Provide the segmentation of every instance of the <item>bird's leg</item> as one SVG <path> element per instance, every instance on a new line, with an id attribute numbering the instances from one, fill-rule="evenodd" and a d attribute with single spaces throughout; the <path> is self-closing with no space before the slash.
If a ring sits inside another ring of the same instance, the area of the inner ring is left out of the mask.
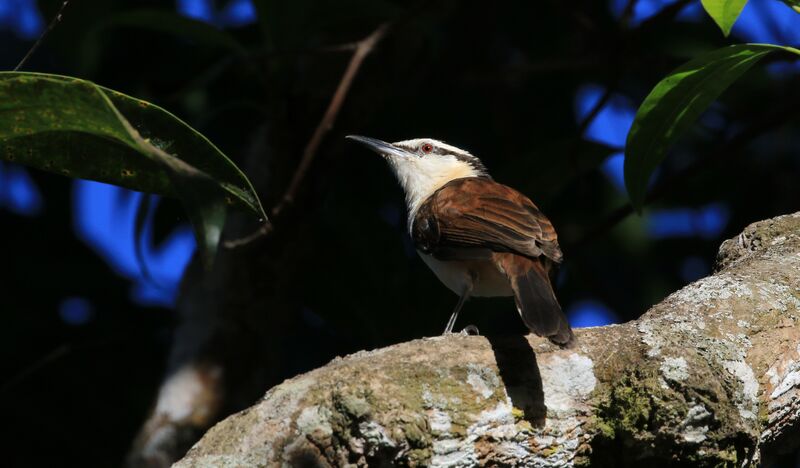
<path id="1" fill-rule="evenodd" d="M 444 331 L 443 335 L 451 334 L 458 315 L 461 309 L 468 298 L 472 290 L 472 283 L 470 282 L 465 288 L 456 305 L 453 311 Z"/>

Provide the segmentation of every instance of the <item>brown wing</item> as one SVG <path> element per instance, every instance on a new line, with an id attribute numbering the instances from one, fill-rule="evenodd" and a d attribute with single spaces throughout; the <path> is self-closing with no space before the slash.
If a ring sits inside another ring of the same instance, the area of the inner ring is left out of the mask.
<path id="1" fill-rule="evenodd" d="M 556 263 L 561 263 L 562 254 L 558 245 L 556 233 L 551 223 L 526 196 L 511 188 L 486 178 L 461 178 L 447 183 L 426 200 L 417 212 L 412 227 L 412 235 L 419 248 L 438 257 L 447 256 L 450 251 L 457 250 L 461 253 L 472 251 L 477 257 L 496 252 L 511 252 L 532 258 L 543 255 Z"/>

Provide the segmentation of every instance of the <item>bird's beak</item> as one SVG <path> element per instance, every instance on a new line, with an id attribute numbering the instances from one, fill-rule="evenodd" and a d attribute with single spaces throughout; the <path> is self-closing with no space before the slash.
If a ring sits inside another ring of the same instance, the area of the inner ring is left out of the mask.
<path id="1" fill-rule="evenodd" d="M 352 140 L 357 141 L 375 152 L 383 156 L 392 156 L 405 157 L 407 156 L 407 152 L 391 144 L 378 139 L 354 135 L 349 135 L 345 138 Z"/>

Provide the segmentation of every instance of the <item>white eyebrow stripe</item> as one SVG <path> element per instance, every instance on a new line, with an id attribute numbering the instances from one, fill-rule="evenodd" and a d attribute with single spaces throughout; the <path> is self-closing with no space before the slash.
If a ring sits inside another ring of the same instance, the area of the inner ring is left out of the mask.
<path id="1" fill-rule="evenodd" d="M 452 154 L 457 154 L 466 156 L 475 157 L 472 154 L 464 150 L 448 144 L 442 141 L 429 138 L 420 138 L 418 139 L 414 139 L 401 141 L 392 143 L 392 145 L 398 146 L 409 150 L 418 148 L 420 146 L 424 143 L 431 143 L 435 148 L 442 149 Z"/>

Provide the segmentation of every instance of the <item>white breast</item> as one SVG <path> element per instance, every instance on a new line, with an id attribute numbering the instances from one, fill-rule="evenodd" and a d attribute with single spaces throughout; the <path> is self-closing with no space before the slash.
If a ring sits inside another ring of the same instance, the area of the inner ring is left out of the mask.
<path id="1" fill-rule="evenodd" d="M 435 274 L 440 281 L 459 296 L 463 293 L 474 277 L 472 296 L 492 297 L 497 296 L 512 296 L 513 292 L 506 276 L 490 260 L 476 261 L 441 261 L 428 254 L 417 251 L 423 260 Z"/>
<path id="2" fill-rule="evenodd" d="M 387 159 L 405 192 L 409 218 L 409 224 L 421 204 L 437 190 L 447 183 L 455 179 L 478 176 L 481 174 L 469 164 L 452 156 L 439 156 L 427 158 L 421 157 L 398 157 L 389 155 Z"/>

